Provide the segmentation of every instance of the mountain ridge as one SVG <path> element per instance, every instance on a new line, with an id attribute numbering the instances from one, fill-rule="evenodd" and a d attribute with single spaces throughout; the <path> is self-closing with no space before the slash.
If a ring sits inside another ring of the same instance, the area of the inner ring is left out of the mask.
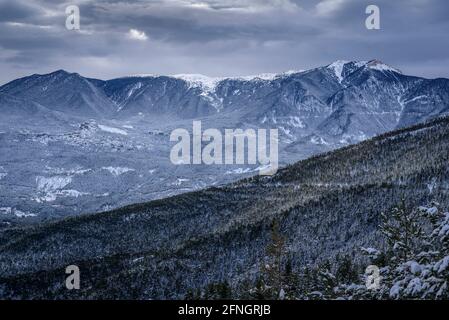
<path id="1" fill-rule="evenodd" d="M 356 143 L 383 133 L 428 120 L 449 113 L 449 79 L 428 80 L 398 73 L 396 69 L 377 61 L 352 62 L 338 61 L 329 65 L 301 72 L 291 72 L 259 78 L 231 78 L 203 85 L 204 78 L 196 76 L 158 77 L 132 77 L 104 80 L 85 78 L 77 74 L 59 70 L 49 74 L 18 79 L 0 87 L 0 137 L 2 152 L 0 156 L 0 213 L 0 225 L 60 217 L 85 212 L 100 212 L 132 203 L 160 198 L 213 185 L 221 185 L 251 174 L 255 168 L 250 165 L 222 166 L 175 166 L 169 161 L 170 147 L 169 135 L 176 128 L 191 130 L 193 120 L 201 120 L 203 128 L 279 129 L 279 165 L 286 165 L 313 155 Z M 26 218 L 14 217 L 14 212 L 26 212 Z"/>

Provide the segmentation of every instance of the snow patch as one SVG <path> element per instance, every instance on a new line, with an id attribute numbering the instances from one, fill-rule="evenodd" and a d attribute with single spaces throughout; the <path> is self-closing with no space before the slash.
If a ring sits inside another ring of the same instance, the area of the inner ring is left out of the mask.
<path id="1" fill-rule="evenodd" d="M 17 217 L 22 218 L 29 217 L 33 217 L 37 216 L 36 214 L 22 211 L 15 208 L 7 207 L 2 207 L 0 208 L 0 212 L 1 214 L 10 215 L 14 215 Z"/>
<path id="2" fill-rule="evenodd" d="M 226 174 L 241 174 L 248 173 L 252 171 L 251 168 L 237 168 L 237 169 L 226 171 Z"/>
<path id="3" fill-rule="evenodd" d="M 1 180 L 8 175 L 8 174 L 4 168 L 5 167 L 0 166 L 0 180 Z"/>
<path id="4" fill-rule="evenodd" d="M 377 60 L 374 60 L 367 63 L 367 67 L 374 70 L 382 71 L 382 72 L 386 71 L 390 71 L 402 74 L 403 73 L 399 70 L 389 66 Z"/>
<path id="5" fill-rule="evenodd" d="M 422 95 L 415 97 L 403 103 L 406 104 L 422 99 L 428 98 L 428 96 L 426 95 Z"/>
<path id="6" fill-rule="evenodd" d="M 310 139 L 311 143 L 318 145 L 328 145 L 328 141 L 327 143 L 322 137 L 316 136 L 314 136 Z"/>
<path id="7" fill-rule="evenodd" d="M 190 179 L 180 178 L 178 178 L 173 184 L 173 185 L 178 186 L 180 186 L 182 183 L 190 181 Z"/>
<path id="8" fill-rule="evenodd" d="M 89 193 L 82 192 L 75 190 L 67 189 L 63 189 L 72 182 L 72 176 L 58 176 L 48 177 L 38 176 L 36 178 L 37 188 L 38 194 L 32 199 L 38 203 L 47 202 L 51 202 L 55 201 L 59 197 L 78 197 L 86 195 L 89 195 Z"/>
<path id="9" fill-rule="evenodd" d="M 338 60 L 329 65 L 327 68 L 332 69 L 340 84 L 343 80 L 343 69 L 345 65 L 345 64 L 349 63 L 348 61 L 340 60 Z"/>
<path id="10" fill-rule="evenodd" d="M 99 126 L 100 130 L 110 133 L 118 134 L 127 136 L 129 134 L 124 130 L 112 127 L 111 127 L 104 125 L 100 125 L 99 123 L 98 128 Z"/>
<path id="11" fill-rule="evenodd" d="M 135 171 L 135 169 L 133 169 L 125 167 L 113 167 L 109 166 L 111 167 L 102 167 L 102 170 L 106 170 L 110 172 L 111 174 L 115 176 L 119 176 L 123 174 L 128 172 Z"/>
<path id="12" fill-rule="evenodd" d="M 449 269 L 449 256 L 447 256 L 445 257 L 436 263 L 434 267 L 434 271 L 435 271 L 440 274 L 444 272 Z"/>
<path id="13" fill-rule="evenodd" d="M 303 123 L 299 117 L 295 116 L 291 116 L 289 122 L 290 125 L 297 128 L 305 128 L 305 124 Z"/>
<path id="14" fill-rule="evenodd" d="M 46 178 L 48 177 L 46 177 L 40 176 L 36 177 L 37 187 L 38 191 L 49 192 L 59 190 L 71 183 L 72 179 L 70 176 L 57 176 Z"/>
<path id="15" fill-rule="evenodd" d="M 203 89 L 208 92 L 213 92 L 219 82 L 225 79 L 226 78 L 216 77 L 209 77 L 204 75 L 198 74 L 179 74 L 175 75 L 171 75 L 171 77 L 182 80 L 188 83 L 191 89 L 192 88 L 198 87 Z"/>

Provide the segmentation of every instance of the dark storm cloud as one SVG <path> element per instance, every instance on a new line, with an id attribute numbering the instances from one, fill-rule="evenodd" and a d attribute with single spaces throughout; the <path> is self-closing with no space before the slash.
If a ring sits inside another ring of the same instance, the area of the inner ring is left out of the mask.
<path id="1" fill-rule="evenodd" d="M 62 68 L 94 77 L 106 78 L 133 73 L 202 73 L 210 75 L 233 75 L 283 71 L 291 69 L 303 69 L 326 64 L 338 59 L 350 59 L 365 60 L 378 58 L 408 73 L 430 77 L 449 76 L 449 43 L 447 35 L 449 28 L 449 3 L 445 0 L 273 0 L 140 0 L 135 1 L 103 0 L 58 1 L 54 0 L 16 1 L 0 1 L 0 70 L 0 83 L 28 73 L 42 73 Z M 370 31 L 365 28 L 365 7 L 370 4 L 377 4 L 381 10 L 381 30 Z M 77 3 L 81 12 L 81 31 L 70 31 L 65 28 L 65 7 Z"/>
<path id="2" fill-rule="evenodd" d="M 38 8 L 28 5 L 24 3 L 12 1 L 0 1 L 0 21 L 19 21 L 39 15 L 40 13 Z"/>

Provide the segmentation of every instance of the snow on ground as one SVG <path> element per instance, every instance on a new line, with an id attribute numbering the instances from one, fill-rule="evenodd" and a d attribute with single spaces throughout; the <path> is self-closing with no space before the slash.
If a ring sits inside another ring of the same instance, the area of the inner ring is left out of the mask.
<path id="1" fill-rule="evenodd" d="M 374 60 L 372 61 L 371 61 L 366 65 L 371 69 L 372 69 L 380 71 L 391 71 L 399 73 L 403 73 L 400 70 L 396 69 L 385 64 L 380 61 Z"/>
<path id="2" fill-rule="evenodd" d="M 33 217 L 37 216 L 37 215 L 33 213 L 25 212 L 19 210 L 15 208 L 7 207 L 0 207 L 0 214 L 9 215 L 15 215 L 15 216 L 20 218 L 29 217 Z"/>
<path id="3" fill-rule="evenodd" d="M 172 185 L 180 186 L 182 183 L 190 181 L 190 179 L 180 178 L 178 178 Z"/>
<path id="4" fill-rule="evenodd" d="M 348 61 L 338 60 L 328 66 L 328 68 L 332 69 L 333 70 L 335 75 L 340 83 L 343 81 L 343 76 L 342 76 L 344 65 L 348 63 Z"/>
<path id="5" fill-rule="evenodd" d="M 322 137 L 316 136 L 314 136 L 310 139 L 311 143 L 318 145 L 328 145 L 328 144 Z"/>
<path id="6" fill-rule="evenodd" d="M 263 170 L 266 170 L 270 168 L 270 165 L 264 165 L 254 168 L 239 168 L 231 170 L 225 172 L 225 174 L 244 174 L 248 173 L 259 172 Z"/>
<path id="7" fill-rule="evenodd" d="M 199 87 L 209 92 L 211 92 L 215 90 L 215 88 L 219 82 L 225 79 L 226 78 L 216 77 L 209 77 L 204 75 L 198 74 L 178 74 L 176 75 L 172 75 L 170 76 L 174 78 L 183 80 L 188 83 L 191 88 L 195 87 Z"/>
<path id="8" fill-rule="evenodd" d="M 58 176 L 48 177 L 38 176 L 37 178 L 36 176 L 37 189 L 40 191 L 48 192 L 62 189 L 70 183 L 71 183 L 72 179 L 70 176 Z"/>
<path id="9" fill-rule="evenodd" d="M 220 82 L 226 80 L 256 81 L 261 80 L 266 81 L 270 81 L 282 76 L 286 76 L 294 74 L 303 72 L 303 70 L 290 70 L 283 73 L 264 73 L 256 75 L 241 76 L 229 77 L 211 77 L 199 74 L 181 74 L 171 75 L 170 77 L 183 80 L 187 82 L 191 88 L 196 87 L 202 88 L 206 93 L 210 93 L 215 91 L 215 89 Z"/>
<path id="10" fill-rule="evenodd" d="M 102 167 L 102 170 L 106 170 L 108 171 L 115 176 L 118 176 L 131 171 L 135 171 L 135 169 L 133 169 L 125 167 L 113 167 L 109 166 L 111 167 Z"/>
<path id="11" fill-rule="evenodd" d="M 0 180 L 7 176 L 7 174 L 8 174 L 4 168 L 5 167 L 0 166 Z"/>
<path id="12" fill-rule="evenodd" d="M 426 95 L 422 95 L 415 97 L 409 100 L 404 102 L 404 104 L 406 104 L 422 99 L 428 98 L 428 96 Z"/>
<path id="13" fill-rule="evenodd" d="M 99 123 L 98 128 L 99 126 L 100 130 L 110 133 L 125 135 L 128 135 L 128 133 L 124 130 L 112 127 L 111 127 L 104 125 L 100 125 Z"/>
<path id="14" fill-rule="evenodd" d="M 304 124 L 299 117 L 295 116 L 291 116 L 289 122 L 290 125 L 297 128 L 305 128 L 305 126 Z"/>
<path id="15" fill-rule="evenodd" d="M 248 173 L 252 171 L 252 169 L 250 168 L 237 168 L 237 169 L 226 171 L 226 174 L 239 174 Z"/>
<path id="16" fill-rule="evenodd" d="M 275 79 L 281 74 L 271 73 L 264 73 L 257 75 L 253 75 L 236 77 L 235 79 L 238 79 L 248 81 L 259 80 L 263 80 L 270 81 Z"/>
<path id="17" fill-rule="evenodd" d="M 55 201 L 59 197 L 79 197 L 84 195 L 88 195 L 89 193 L 82 192 L 75 190 L 67 189 L 63 189 L 72 182 L 72 176 L 59 176 L 47 177 L 39 176 L 36 177 L 37 189 L 37 195 L 32 199 L 38 203 L 45 202 L 51 202 Z"/>
<path id="18" fill-rule="evenodd" d="M 89 172 L 93 170 L 90 169 L 84 169 L 80 167 L 76 167 L 72 169 L 68 169 L 62 168 L 51 167 L 47 165 L 44 172 L 48 174 L 61 175 L 73 176 L 74 175 L 81 175 Z"/>

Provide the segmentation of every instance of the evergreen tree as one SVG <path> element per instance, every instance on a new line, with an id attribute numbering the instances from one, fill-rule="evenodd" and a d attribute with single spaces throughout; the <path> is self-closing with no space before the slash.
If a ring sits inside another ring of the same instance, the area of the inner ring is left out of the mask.
<path id="1" fill-rule="evenodd" d="M 271 242 L 267 245 L 265 261 L 263 261 L 261 269 L 261 277 L 257 289 L 258 295 L 262 296 L 266 299 L 281 299 L 285 298 L 285 294 L 287 287 L 285 283 L 285 275 L 282 269 L 282 259 L 285 252 L 285 241 L 279 230 L 279 224 L 276 219 L 272 224 L 271 231 Z"/>

